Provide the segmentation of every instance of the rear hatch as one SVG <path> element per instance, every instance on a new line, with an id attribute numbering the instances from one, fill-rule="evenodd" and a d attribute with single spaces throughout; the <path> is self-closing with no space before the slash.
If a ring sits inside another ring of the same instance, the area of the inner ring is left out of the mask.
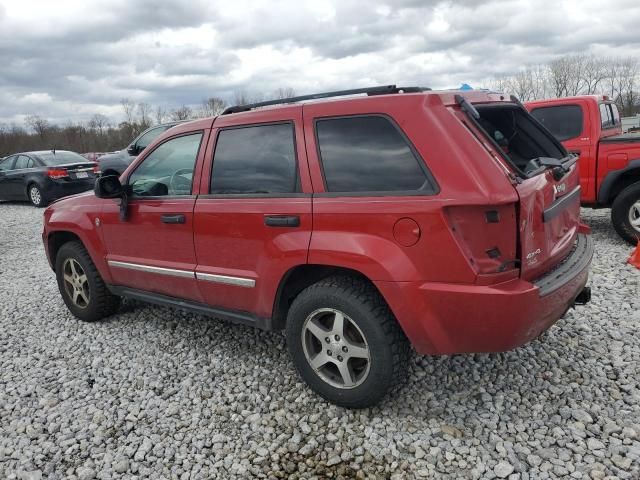
<path id="1" fill-rule="evenodd" d="M 500 102 L 472 105 L 459 96 L 458 101 L 474 125 L 489 141 L 489 145 L 485 144 L 495 158 L 508 168 L 515 188 L 519 197 L 518 216 L 518 254 L 522 279 L 533 280 L 551 270 L 565 258 L 574 247 L 580 221 L 580 191 L 577 158 L 568 154 L 562 145 L 517 102 Z"/>

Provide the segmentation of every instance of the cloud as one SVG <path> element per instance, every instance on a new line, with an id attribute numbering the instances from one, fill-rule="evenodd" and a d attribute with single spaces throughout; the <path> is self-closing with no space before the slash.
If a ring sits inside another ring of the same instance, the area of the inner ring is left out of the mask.
<path id="1" fill-rule="evenodd" d="M 600 55 L 637 55 L 640 38 L 635 32 L 640 21 L 640 5 L 636 1 L 614 0 L 606 9 L 596 0 L 528 0 L 450 1 L 396 0 L 362 2 L 354 0 L 207 1 L 95 0 L 61 0 L 54 2 L 23 0 L 0 5 L 0 122 L 21 122 L 25 115 L 39 114 L 54 122 L 85 121 L 94 113 L 103 113 L 115 121 L 123 119 L 119 103 L 123 97 L 169 108 L 183 104 L 197 104 L 204 98 L 216 95 L 231 101 L 236 91 L 268 93 L 280 87 L 292 87 L 299 93 L 390 83 L 426 85 L 437 88 L 453 87 L 465 82 L 476 86 L 496 75 L 513 73 L 527 65 L 541 63 L 567 53 L 595 52 Z"/>

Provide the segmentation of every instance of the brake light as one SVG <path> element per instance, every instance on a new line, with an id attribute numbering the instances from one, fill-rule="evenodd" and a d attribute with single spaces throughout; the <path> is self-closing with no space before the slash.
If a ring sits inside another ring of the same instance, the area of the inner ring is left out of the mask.
<path id="1" fill-rule="evenodd" d="M 54 179 L 59 179 L 63 178 L 68 177 L 68 171 L 65 169 L 56 168 L 52 168 L 47 171 L 47 173 L 48 177 Z"/>
<path id="2" fill-rule="evenodd" d="M 446 216 L 452 232 L 460 248 L 472 268 L 478 275 L 495 274 L 504 272 L 518 268 L 517 260 L 517 234 L 516 211 L 514 204 L 501 205 L 463 206 L 450 207 L 446 209 Z"/>

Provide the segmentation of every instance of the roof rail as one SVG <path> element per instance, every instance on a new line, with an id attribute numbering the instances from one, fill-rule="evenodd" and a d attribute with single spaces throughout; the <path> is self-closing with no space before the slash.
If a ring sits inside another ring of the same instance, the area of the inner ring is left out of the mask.
<path id="1" fill-rule="evenodd" d="M 424 87 L 396 87 L 396 85 L 381 86 L 319 93 L 274 100 L 266 101 L 243 105 L 232 106 L 225 109 L 222 113 L 222 115 L 247 111 L 261 107 L 274 105 L 295 103 L 301 101 L 352 95 L 361 94 L 366 94 L 370 96 L 377 95 L 400 93 L 414 93 L 431 90 L 430 88 Z"/>

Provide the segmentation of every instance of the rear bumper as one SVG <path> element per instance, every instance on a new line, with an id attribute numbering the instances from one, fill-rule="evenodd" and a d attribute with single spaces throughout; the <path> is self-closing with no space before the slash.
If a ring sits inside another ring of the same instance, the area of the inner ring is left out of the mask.
<path id="1" fill-rule="evenodd" d="M 571 307 L 586 285 L 593 251 L 593 244 L 589 236 L 581 234 L 572 253 L 552 271 L 533 283 L 519 278 L 490 286 L 410 282 L 376 282 L 409 339 L 417 351 L 424 354 L 446 354 L 508 351 L 534 339 L 556 322 Z"/>
<path id="2" fill-rule="evenodd" d="M 94 186 L 95 182 L 95 178 L 86 178 L 88 179 L 76 180 L 48 180 L 44 186 L 43 195 L 50 201 L 91 190 Z"/>

